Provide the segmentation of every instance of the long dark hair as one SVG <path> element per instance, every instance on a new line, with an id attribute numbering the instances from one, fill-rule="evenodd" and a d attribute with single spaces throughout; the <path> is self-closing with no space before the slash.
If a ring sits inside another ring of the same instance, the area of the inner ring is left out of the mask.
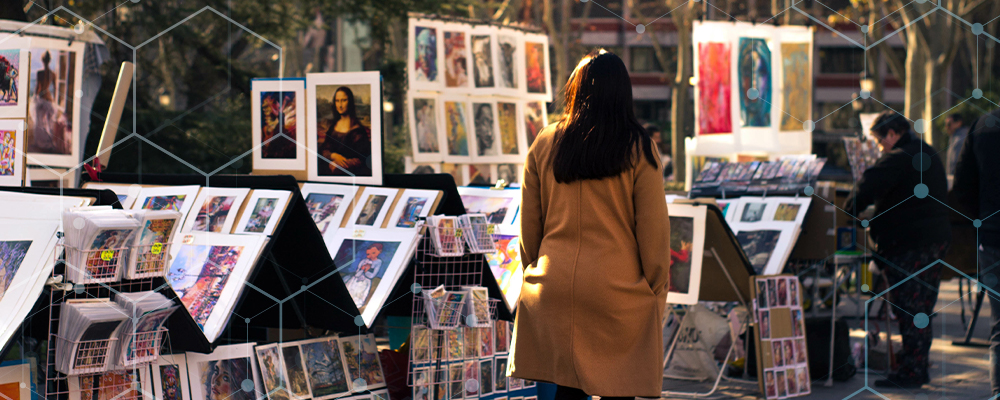
<path id="1" fill-rule="evenodd" d="M 336 92 L 344 92 L 348 98 L 348 104 L 346 112 L 350 120 L 351 128 L 361 125 L 356 112 L 355 98 L 353 92 L 347 86 L 340 86 L 334 93 L 332 106 L 334 115 L 333 124 L 331 126 L 331 130 L 342 117 L 337 111 L 336 104 Z"/>
<path id="2" fill-rule="evenodd" d="M 604 50 L 597 50 L 583 58 L 571 75 L 565 89 L 565 110 L 564 117 L 557 127 L 556 150 L 553 161 L 555 178 L 558 183 L 570 183 L 578 180 L 599 179 L 620 174 L 635 167 L 642 157 L 638 156 L 637 148 L 641 146 L 641 153 L 650 164 L 658 167 L 658 161 L 653 152 L 650 136 L 634 116 L 631 82 L 626 68 L 620 57 Z"/>

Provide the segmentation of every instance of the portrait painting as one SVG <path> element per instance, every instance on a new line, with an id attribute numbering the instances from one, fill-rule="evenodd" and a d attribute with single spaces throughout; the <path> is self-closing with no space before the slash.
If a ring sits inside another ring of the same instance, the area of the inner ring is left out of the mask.
<path id="1" fill-rule="evenodd" d="M 518 49 L 520 37 L 514 32 L 503 30 L 497 35 L 497 49 L 499 72 L 498 87 L 502 89 L 509 89 L 518 90 L 519 86 L 518 69 L 517 68 L 519 49 Z"/>
<path id="2" fill-rule="evenodd" d="M 530 148 L 538 134 L 546 126 L 547 122 L 546 107 L 544 103 L 540 102 L 526 102 L 524 108 L 524 123 L 527 140 L 527 146 Z"/>
<path id="3" fill-rule="evenodd" d="M 456 31 L 444 30 L 443 35 L 444 35 L 445 83 L 446 88 L 469 88 L 469 55 L 468 34 L 463 31 Z"/>
<path id="4" fill-rule="evenodd" d="M 787 280 L 778 278 L 776 282 L 777 284 L 777 299 L 779 307 L 787 306 L 788 294 L 788 289 Z"/>
<path id="5" fill-rule="evenodd" d="M 244 391 L 240 384 L 246 380 L 253 381 L 252 362 L 248 356 L 228 359 L 207 361 L 200 363 L 199 374 L 195 376 L 196 381 L 191 382 L 192 386 L 197 385 L 201 390 L 202 396 L 196 397 L 195 400 L 256 400 L 253 391 Z"/>
<path id="6" fill-rule="evenodd" d="M 810 62 L 811 43 L 781 43 L 783 90 L 782 108 L 780 128 L 781 131 L 800 131 L 804 129 L 802 121 L 811 120 L 812 86 L 812 68 Z"/>
<path id="7" fill-rule="evenodd" d="M 439 82 L 438 49 L 438 37 L 437 28 L 417 25 L 414 28 L 413 34 L 415 38 L 415 52 L 413 62 L 413 70 L 415 75 L 415 79 L 419 82 Z"/>
<path id="8" fill-rule="evenodd" d="M 311 397 L 311 392 L 309 388 L 303 363 L 300 348 L 296 345 L 286 345 L 280 347 L 285 374 L 288 380 L 288 389 L 294 397 L 305 399 Z"/>
<path id="9" fill-rule="evenodd" d="M 340 340 L 343 351 L 344 359 L 347 366 L 348 375 L 351 380 L 364 379 L 369 388 L 377 388 L 385 386 L 385 379 L 382 372 L 382 368 L 375 342 L 374 336 L 370 334 L 366 335 L 341 338 Z"/>
<path id="10" fill-rule="evenodd" d="M 777 395 L 777 385 L 775 381 L 775 376 L 774 371 L 765 371 L 765 382 L 766 398 L 775 398 Z"/>
<path id="11" fill-rule="evenodd" d="M 471 128 L 469 118 L 470 105 L 468 102 L 456 100 L 444 100 L 443 111 L 442 113 L 444 122 L 445 130 L 444 134 L 446 153 L 443 158 L 447 162 L 451 162 L 448 160 L 461 161 L 470 161 L 469 140 L 469 135 Z"/>
<path id="12" fill-rule="evenodd" d="M 761 338 L 770 338 L 770 318 L 769 310 L 763 310 L 759 312 L 759 320 L 761 332 Z"/>
<path id="13" fill-rule="evenodd" d="M 495 145 L 497 140 L 496 123 L 494 109 L 494 103 L 482 102 L 473 102 L 472 107 L 474 118 L 474 126 L 476 137 L 476 155 L 481 157 L 484 156 L 497 156 L 498 152 Z"/>
<path id="14" fill-rule="evenodd" d="M 753 38 L 740 38 L 738 50 L 738 75 L 740 90 L 740 113 L 743 127 L 771 127 L 772 81 L 772 67 L 771 52 L 765 39 Z M 751 88 L 756 90 L 757 97 L 753 99 L 749 98 L 748 92 Z"/>
<path id="15" fill-rule="evenodd" d="M 252 79 L 251 84 L 253 166 L 254 170 L 303 170 L 305 166 L 305 142 L 306 120 L 301 117 L 305 111 L 305 78 L 290 78 L 282 79 L 268 78 L 266 79 Z"/>
<path id="16" fill-rule="evenodd" d="M 414 160 L 418 162 L 441 161 L 440 148 L 437 100 L 435 97 L 413 97 L 410 102 L 411 106 L 411 111 L 412 142 L 414 145 Z"/>
<path id="17" fill-rule="evenodd" d="M 698 43 L 698 69 L 697 92 L 698 134 L 708 134 L 729 133 L 733 132 L 732 123 L 731 104 L 730 45 L 726 43 L 707 43 Z"/>
<path id="18" fill-rule="evenodd" d="M 30 52 L 30 72 L 28 93 L 28 130 L 31 134 L 31 140 L 25 144 L 32 162 L 50 166 L 75 167 L 79 161 L 80 115 L 81 98 L 76 95 L 82 84 L 84 42 L 68 43 L 62 40 L 46 39 L 32 39 Z"/>
<path id="19" fill-rule="evenodd" d="M 548 59 L 548 39 L 546 35 L 530 34 L 526 34 L 524 41 L 525 73 L 525 83 L 527 94 L 541 95 L 542 97 L 551 96 L 549 64 Z M 547 101 L 551 99 L 543 99 Z"/>
<path id="20" fill-rule="evenodd" d="M 495 388 L 494 392 L 503 392 L 507 391 L 507 378 L 506 374 L 507 366 L 507 357 L 496 357 L 495 361 L 494 372 L 495 376 L 494 380 Z"/>
<path id="21" fill-rule="evenodd" d="M 496 354 L 502 354 L 507 353 L 510 345 L 510 336 L 509 321 L 498 320 L 494 322 L 494 329 L 495 335 L 494 339 Z"/>
<path id="22" fill-rule="evenodd" d="M 489 34 L 471 34 L 471 47 L 473 58 L 473 75 L 475 88 L 491 88 L 495 87 L 493 48 L 493 36 Z"/>
<path id="23" fill-rule="evenodd" d="M 779 370 L 774 373 L 776 377 L 775 381 L 777 389 L 777 397 L 783 397 L 787 396 L 787 393 L 785 385 L 786 380 L 785 379 L 785 370 Z"/>
<path id="24" fill-rule="evenodd" d="M 477 336 L 479 340 L 479 357 L 490 357 L 495 354 L 493 342 L 494 336 L 493 328 L 491 327 L 477 328 L 479 331 Z"/>
<path id="25" fill-rule="evenodd" d="M 382 173 L 382 134 L 381 117 L 382 103 L 380 73 L 376 72 L 346 72 L 342 73 L 307 73 L 307 96 L 311 113 L 307 113 L 309 122 L 308 148 L 315 153 L 310 155 L 315 162 L 308 163 L 309 179 L 330 182 L 381 185 Z"/>
<path id="26" fill-rule="evenodd" d="M 756 280 L 756 293 L 757 307 L 761 309 L 767 309 L 768 307 L 766 285 L 766 281 L 760 280 Z"/>

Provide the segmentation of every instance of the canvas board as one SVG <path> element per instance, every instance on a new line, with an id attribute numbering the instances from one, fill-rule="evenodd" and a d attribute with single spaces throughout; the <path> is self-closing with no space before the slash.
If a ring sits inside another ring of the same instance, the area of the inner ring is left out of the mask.
<path id="1" fill-rule="evenodd" d="M 157 400 L 191 400 L 190 385 L 188 378 L 188 368 L 185 354 L 177 354 L 173 355 L 161 355 L 156 362 L 151 365 L 152 369 L 152 392 Z"/>
<path id="2" fill-rule="evenodd" d="M 344 226 L 351 227 L 373 227 L 378 228 L 382 227 L 387 217 L 395 204 L 402 189 L 391 188 L 371 187 L 363 187 L 358 196 L 358 200 L 354 205 L 351 213 L 346 221 Z"/>
<path id="3" fill-rule="evenodd" d="M 402 230 L 385 230 L 358 227 L 351 229 L 341 229 L 325 242 L 333 259 L 335 267 L 346 286 L 366 325 L 370 326 L 381 308 L 388 300 L 391 290 L 402 274 L 412 254 L 418 232 Z"/>
<path id="4" fill-rule="evenodd" d="M 25 174 L 25 161 L 26 157 L 25 148 L 25 144 L 27 139 L 26 130 L 26 124 L 24 119 L 0 119 L 0 186 L 23 186 Z M 3 98 L 4 94 L 0 90 L 0 105 L 3 105 Z M 0 50 L 0 57 L 2 57 L 3 50 Z"/>
<path id="5" fill-rule="evenodd" d="M 305 148 L 306 136 L 306 107 L 305 78 L 262 79 L 251 80 L 251 91 L 252 160 L 253 170 L 305 171 L 306 167 L 306 152 Z"/>
<path id="6" fill-rule="evenodd" d="M 238 213 L 251 189 L 243 188 L 233 188 L 205 187 L 200 190 L 191 210 L 186 216 L 182 232 L 202 232 L 225 233 L 231 232 Z"/>
<path id="7" fill-rule="evenodd" d="M 699 293 L 701 285 L 702 263 L 704 256 L 706 220 L 707 207 L 683 204 L 670 204 L 669 209 L 669 217 L 671 230 L 670 247 L 670 281 L 668 289 L 667 302 L 671 304 L 684 304 L 693 305 L 699 301 Z"/>
<path id="8" fill-rule="evenodd" d="M 214 342 L 219 336 L 227 323 L 249 275 L 265 243 L 266 237 L 258 235 L 236 235 L 195 232 L 184 235 L 180 243 L 174 243 L 178 254 L 173 258 L 167 277 L 167 281 L 175 291 L 188 312 L 203 331 L 209 342 Z"/>
<path id="9" fill-rule="evenodd" d="M 211 354 L 204 354 L 188 352 L 186 356 L 190 383 L 191 400 L 215 400 L 219 398 L 230 400 L 255 400 L 263 394 L 257 390 L 245 391 L 241 388 L 245 381 L 260 382 L 258 366 L 253 360 L 255 343 L 218 346 Z"/>
<path id="10" fill-rule="evenodd" d="M 282 218 L 292 192 L 281 190 L 252 190 L 246 202 L 245 211 L 241 214 L 233 232 L 240 234 L 258 234 L 270 236 Z"/>
<path id="11" fill-rule="evenodd" d="M 425 19 L 411 18 L 408 21 L 408 49 L 407 68 L 410 90 L 441 90 L 445 85 L 444 51 L 442 37 L 442 27 L 440 22 Z"/>
<path id="12" fill-rule="evenodd" d="M 307 163 L 309 180 L 337 183 L 382 185 L 382 93 L 380 72 L 368 72 L 314 73 L 307 74 L 308 133 L 307 137 L 308 157 Z"/>
<path id="13" fill-rule="evenodd" d="M 350 206 L 359 190 L 358 186 L 315 183 L 304 183 L 300 190 L 310 214 L 317 227 L 324 236 L 335 233 L 339 229 Z"/>

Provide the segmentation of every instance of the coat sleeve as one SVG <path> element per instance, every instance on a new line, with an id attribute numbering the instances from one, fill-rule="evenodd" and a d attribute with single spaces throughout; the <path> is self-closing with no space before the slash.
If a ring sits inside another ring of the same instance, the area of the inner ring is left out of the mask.
<path id="1" fill-rule="evenodd" d="M 853 190 L 845 205 L 844 210 L 855 217 L 878 199 L 893 189 L 898 183 L 898 175 L 908 167 L 910 168 L 910 157 L 900 151 L 885 155 L 865 171 Z"/>
<path id="2" fill-rule="evenodd" d="M 670 267 L 670 227 L 667 206 L 663 188 L 662 168 L 658 165 L 651 165 L 645 157 L 641 156 L 635 168 L 635 180 L 633 192 L 633 203 L 635 210 L 635 230 L 642 270 L 654 294 L 659 295 L 665 292 L 669 283 Z M 654 144 L 654 154 L 659 154 Z"/>
<path id="3" fill-rule="evenodd" d="M 979 217 L 979 183 L 980 173 L 974 149 L 974 137 L 973 132 L 978 123 L 973 125 L 966 137 L 955 168 L 952 196 L 959 210 L 975 217 Z"/>
<path id="4" fill-rule="evenodd" d="M 543 235 L 544 219 L 544 213 L 542 209 L 539 172 L 534 151 L 535 147 L 532 147 L 525 162 L 524 177 L 521 190 L 520 229 L 521 233 L 520 244 L 522 266 L 526 267 L 532 264 L 537 260 Z"/>

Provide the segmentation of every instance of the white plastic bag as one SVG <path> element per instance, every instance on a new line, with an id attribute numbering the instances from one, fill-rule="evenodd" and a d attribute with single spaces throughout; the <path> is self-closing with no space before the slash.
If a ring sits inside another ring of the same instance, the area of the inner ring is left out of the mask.
<path id="1" fill-rule="evenodd" d="M 719 367 L 714 358 L 714 350 L 722 338 L 729 332 L 728 320 L 697 303 L 690 308 L 678 329 L 677 336 L 677 342 L 670 361 L 664 372 L 664 377 L 675 379 L 702 381 L 708 379 L 713 379 L 719 374 Z"/>

